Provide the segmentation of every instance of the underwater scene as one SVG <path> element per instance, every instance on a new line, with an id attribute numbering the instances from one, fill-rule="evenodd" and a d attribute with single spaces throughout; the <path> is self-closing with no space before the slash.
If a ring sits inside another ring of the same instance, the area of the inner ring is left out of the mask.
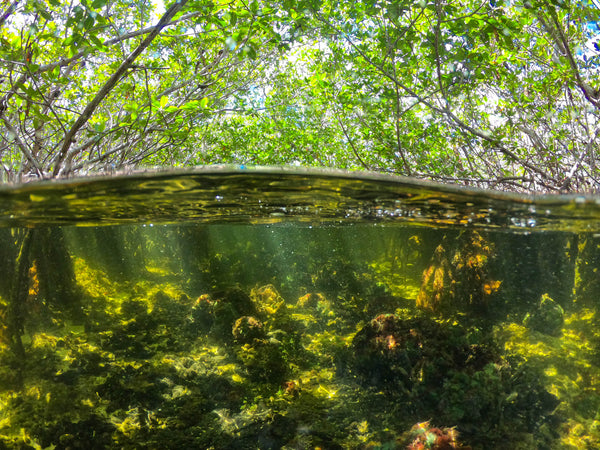
<path id="1" fill-rule="evenodd" d="M 446 187 L 396 178 L 315 172 L 215 168 L 202 171 L 35 184 L 0 189 L 0 443 L 4 449 L 599 449 L 600 443 L 600 210 L 595 197 L 528 197 Z"/>

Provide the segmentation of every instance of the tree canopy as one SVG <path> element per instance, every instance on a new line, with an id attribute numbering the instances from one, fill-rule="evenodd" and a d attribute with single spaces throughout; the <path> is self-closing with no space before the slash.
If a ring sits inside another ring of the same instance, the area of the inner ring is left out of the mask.
<path id="1" fill-rule="evenodd" d="M 356 2 L 321 0 L 180 0 L 170 5 L 142 0 L 14 0 L 3 4 L 0 14 L 0 153 L 5 179 L 50 178 L 144 166 L 184 166 L 221 163 L 302 165 L 371 170 L 500 189 L 558 192 L 600 190 L 599 146 L 600 140 L 600 58 L 599 3 L 595 0 L 460 0 L 372 0 Z"/>

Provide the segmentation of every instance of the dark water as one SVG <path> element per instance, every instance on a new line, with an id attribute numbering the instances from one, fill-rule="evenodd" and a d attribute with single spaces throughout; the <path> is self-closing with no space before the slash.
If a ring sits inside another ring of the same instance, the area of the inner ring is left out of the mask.
<path id="1" fill-rule="evenodd" d="M 444 187 L 379 176 L 352 177 L 344 173 L 227 169 L 33 185 L 1 190 L 0 224 L 0 391 L 0 448 L 114 449 L 336 449 L 341 448 L 600 449 L 600 333 L 598 311 L 600 288 L 600 199 L 593 197 L 525 197 Z"/>

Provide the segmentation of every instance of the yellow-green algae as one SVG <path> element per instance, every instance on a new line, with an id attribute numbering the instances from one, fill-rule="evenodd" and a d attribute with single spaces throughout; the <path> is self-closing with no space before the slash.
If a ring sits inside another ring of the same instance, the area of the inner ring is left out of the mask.
<path id="1" fill-rule="evenodd" d="M 384 276 L 389 260 L 372 264 L 372 272 L 361 274 L 361 283 L 380 296 L 376 302 L 359 292 L 343 297 L 320 292 L 298 299 L 284 299 L 275 285 L 258 285 L 234 295 L 248 297 L 250 303 L 222 304 L 219 295 L 207 292 L 194 299 L 179 278 L 158 266 L 148 267 L 140 278 L 117 282 L 81 258 L 74 258 L 75 274 L 83 295 L 84 321 L 77 323 L 60 316 L 53 317 L 53 326 L 23 335 L 27 360 L 17 362 L 5 342 L 0 351 L 0 439 L 8 448 L 88 448 L 91 441 L 99 448 L 180 448 L 191 445 L 202 448 L 303 448 L 402 448 L 401 434 L 410 427 L 420 402 L 449 401 L 471 392 L 482 401 L 496 402 L 498 415 L 519 401 L 520 391 L 508 392 L 498 388 L 509 371 L 509 357 L 521 360 L 526 373 L 542 374 L 540 386 L 561 400 L 556 413 L 565 419 L 559 424 L 560 439 L 552 439 L 549 423 L 541 422 L 541 429 L 510 434 L 505 428 L 484 429 L 472 448 L 485 448 L 486 438 L 497 448 L 530 449 L 549 444 L 554 448 L 597 448 L 600 444 L 598 416 L 600 371 L 594 361 L 600 339 L 595 311 L 584 308 L 566 313 L 560 337 L 547 335 L 513 322 L 496 324 L 493 335 L 506 354 L 491 354 L 468 378 L 457 369 L 445 380 L 444 398 L 426 398 L 431 392 L 420 392 L 422 398 L 389 391 L 403 387 L 361 383 L 353 364 L 352 343 L 376 315 L 384 313 L 431 331 L 417 342 L 440 345 L 442 362 L 428 360 L 435 352 L 425 354 L 411 381 L 417 385 L 428 377 L 427 367 L 453 367 L 447 346 L 435 340 L 438 335 L 463 345 L 476 345 L 483 331 L 460 327 L 455 318 L 431 315 L 415 308 L 420 282 L 398 275 Z M 263 324 L 264 334 L 247 342 L 236 342 L 229 322 L 242 316 L 254 317 Z M 316 281 L 326 289 L 343 273 L 341 269 Z M 464 412 L 452 411 L 449 403 L 447 417 L 461 418 Z M 385 347 L 392 352 L 396 343 L 390 338 Z M 387 399 L 397 394 L 398 407 Z M 210 326 L 200 320 L 208 315 L 212 322 Z M 405 369 L 392 367 L 394 374 Z"/>
<path id="2" fill-rule="evenodd" d="M 600 330 L 597 326 L 598 322 L 597 312 L 584 307 L 579 311 L 566 315 L 561 336 L 554 336 L 531 330 L 522 325 L 516 323 L 500 324 L 496 330 L 496 335 L 508 353 L 523 357 L 532 365 L 544 371 L 546 388 L 560 400 L 559 411 L 567 418 L 561 429 L 561 439 L 555 448 L 574 449 L 591 449 L 600 448 L 600 369 L 589 361 L 597 360 L 598 344 L 600 340 Z"/>

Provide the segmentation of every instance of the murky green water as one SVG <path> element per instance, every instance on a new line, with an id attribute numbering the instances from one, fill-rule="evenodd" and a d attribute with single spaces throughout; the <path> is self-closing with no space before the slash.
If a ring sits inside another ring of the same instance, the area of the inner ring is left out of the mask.
<path id="1" fill-rule="evenodd" d="M 333 449 L 337 448 L 600 449 L 600 332 L 598 312 L 600 288 L 600 199 L 592 197 L 526 197 L 447 188 L 386 177 L 351 177 L 345 173 L 228 169 L 58 183 L 0 189 L 0 347 L 0 448 L 114 449 Z"/>

